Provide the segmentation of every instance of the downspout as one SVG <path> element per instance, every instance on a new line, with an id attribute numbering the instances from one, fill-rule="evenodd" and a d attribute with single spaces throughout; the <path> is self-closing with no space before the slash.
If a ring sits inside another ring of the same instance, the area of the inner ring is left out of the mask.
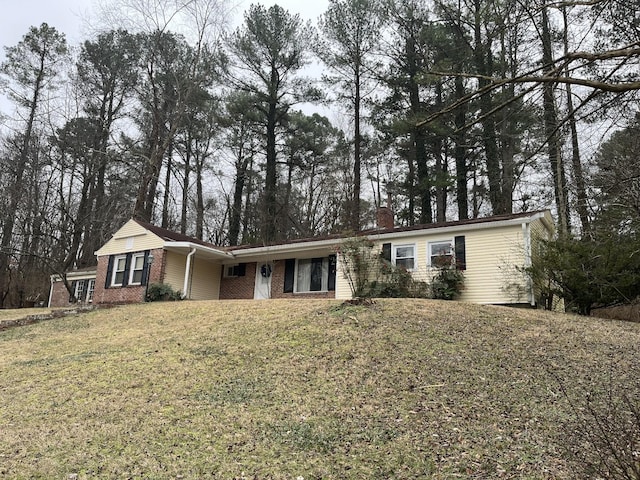
<path id="1" fill-rule="evenodd" d="M 188 255 L 187 255 L 185 272 L 182 297 L 183 299 L 187 298 L 187 292 L 191 270 L 191 259 L 193 255 L 197 252 L 195 247 L 193 247 Z"/>
<path id="2" fill-rule="evenodd" d="M 531 267 L 532 263 L 532 257 L 531 234 L 530 223 L 523 223 L 522 227 L 524 243 L 524 267 L 527 268 Z M 529 298 L 529 302 L 531 306 L 535 306 L 535 295 L 534 288 L 531 276 L 528 273 L 526 276 L 528 294 Z"/>

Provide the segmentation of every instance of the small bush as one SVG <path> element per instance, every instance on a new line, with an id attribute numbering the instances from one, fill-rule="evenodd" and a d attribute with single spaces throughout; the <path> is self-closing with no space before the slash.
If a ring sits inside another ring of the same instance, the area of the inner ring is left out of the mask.
<path id="1" fill-rule="evenodd" d="M 464 288 L 464 275 L 462 271 L 455 268 L 455 266 L 450 265 L 439 267 L 437 272 L 432 281 L 431 287 L 432 298 L 436 299 L 451 300 L 458 298 Z"/>
<path id="2" fill-rule="evenodd" d="M 146 301 L 150 302 L 159 301 L 174 301 L 181 300 L 182 296 L 180 291 L 176 291 L 169 285 L 162 283 L 153 283 L 148 286 L 146 297 Z"/>
<path id="3" fill-rule="evenodd" d="M 637 396 L 639 384 L 627 381 L 624 385 L 616 384 L 611 378 L 608 389 L 591 391 L 584 396 L 584 400 L 575 400 L 562 384 L 561 388 L 571 406 L 574 417 L 565 424 L 564 445 L 577 470 L 586 478 L 640 480 L 640 403 Z"/>
<path id="4" fill-rule="evenodd" d="M 344 241 L 336 251 L 342 257 L 341 265 L 343 276 L 347 280 L 354 298 L 372 298 L 372 293 L 371 283 L 374 282 L 378 275 L 380 264 L 380 260 L 378 255 L 373 249 L 374 243 L 363 237 L 349 239 Z"/>
<path id="5" fill-rule="evenodd" d="M 430 295 L 428 285 L 424 282 L 415 280 L 410 272 L 404 268 L 395 266 L 384 260 L 380 260 L 380 274 L 379 279 L 370 284 L 370 296 L 382 298 L 426 298 Z"/>

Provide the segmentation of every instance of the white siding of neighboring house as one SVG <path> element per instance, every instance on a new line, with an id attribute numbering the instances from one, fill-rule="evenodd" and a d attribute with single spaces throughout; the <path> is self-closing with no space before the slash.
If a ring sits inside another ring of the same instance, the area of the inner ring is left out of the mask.
<path id="1" fill-rule="evenodd" d="M 150 232 L 133 220 L 129 220 L 126 224 L 117 231 L 111 239 L 96 252 L 97 256 L 112 255 L 162 248 L 164 244 L 164 240 Z"/>

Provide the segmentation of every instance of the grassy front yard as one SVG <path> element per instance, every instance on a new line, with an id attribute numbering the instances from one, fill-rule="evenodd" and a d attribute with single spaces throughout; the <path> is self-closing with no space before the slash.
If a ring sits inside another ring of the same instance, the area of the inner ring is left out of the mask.
<path id="1" fill-rule="evenodd" d="M 605 398 L 612 381 L 640 397 L 640 324 L 582 318 L 542 312 L 422 300 L 383 300 L 370 307 L 344 306 L 334 301 L 262 301 L 183 302 L 122 307 L 0 331 L 0 478 L 203 478 L 292 479 L 513 478 L 585 478 L 566 453 L 588 392 L 592 399 Z"/>

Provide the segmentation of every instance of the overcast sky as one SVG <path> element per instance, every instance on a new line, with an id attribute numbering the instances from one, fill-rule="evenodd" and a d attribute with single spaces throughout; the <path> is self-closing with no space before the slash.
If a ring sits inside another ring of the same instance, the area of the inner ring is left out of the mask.
<path id="1" fill-rule="evenodd" d="M 0 0 L 0 46 L 4 47 L 16 45 L 28 30 L 30 26 L 38 26 L 44 22 L 54 27 L 67 36 L 67 41 L 72 45 L 76 45 L 88 37 L 82 21 L 91 13 L 92 0 Z M 292 13 L 298 13 L 303 18 L 315 21 L 320 14 L 324 12 L 328 4 L 328 0 L 245 0 L 239 2 L 237 18 L 232 24 L 236 24 L 242 21 L 242 13 L 252 3 L 261 3 L 267 6 L 278 4 Z M 1 48 L 0 57 L 4 60 L 4 48 Z"/>

